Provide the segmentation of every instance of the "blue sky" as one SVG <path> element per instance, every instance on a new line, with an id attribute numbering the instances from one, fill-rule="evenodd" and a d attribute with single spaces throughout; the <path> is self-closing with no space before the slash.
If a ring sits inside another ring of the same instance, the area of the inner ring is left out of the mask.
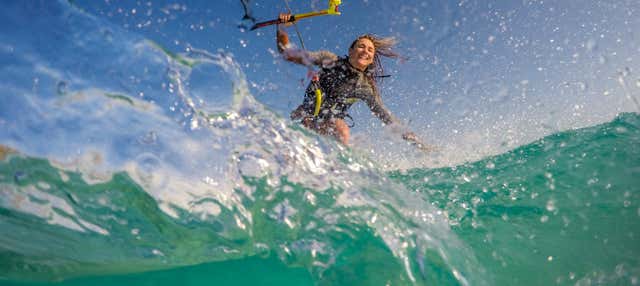
<path id="1" fill-rule="evenodd" d="M 383 99 L 390 109 L 412 129 L 436 144 L 456 142 L 458 149 L 467 142 L 472 142 L 467 149 L 485 149 L 489 153 L 523 144 L 545 135 L 570 128 L 587 126 L 610 120 L 618 113 L 638 109 L 629 98 L 640 93 L 639 60 L 640 46 L 636 29 L 640 26 L 640 2 L 631 0 L 622 1 L 355 1 L 343 0 L 342 16 L 326 16 L 306 19 L 298 23 L 307 49 L 326 49 L 343 56 L 353 38 L 361 33 L 373 33 L 385 36 L 394 36 L 401 40 L 397 50 L 406 57 L 406 61 L 384 61 L 385 69 L 393 76 L 383 84 Z M 284 116 L 300 102 L 306 83 L 305 68 L 285 62 L 275 54 L 274 26 L 248 32 L 239 28 L 244 11 L 239 0 L 214 1 L 73 1 L 76 5 L 90 13 L 156 42 L 176 52 L 184 51 L 189 46 L 214 52 L 221 51 L 232 54 L 243 69 L 251 86 L 252 94 L 260 101 Z M 251 14 L 259 20 L 267 20 L 286 10 L 284 1 L 250 1 Z M 364 105 L 353 108 L 357 124 L 355 133 L 375 135 L 380 123 L 371 117 Z M 226 85 L 210 70 L 196 71 L 192 74 L 192 88 L 205 90 L 218 85 L 223 91 Z M 290 4 L 295 14 L 325 7 L 325 1 L 292 1 Z M 293 29 L 289 30 L 293 42 L 299 43 Z M 620 75 L 628 87 L 621 84 Z"/>

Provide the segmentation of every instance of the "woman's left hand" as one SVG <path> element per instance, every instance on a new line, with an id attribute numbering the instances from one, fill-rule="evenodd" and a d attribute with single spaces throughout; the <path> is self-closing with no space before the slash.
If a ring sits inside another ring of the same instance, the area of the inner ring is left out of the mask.
<path id="1" fill-rule="evenodd" d="M 402 139 L 407 140 L 405 141 L 415 142 L 417 141 L 417 137 L 415 133 L 411 132 L 407 132 L 402 135 Z"/>
<path id="2" fill-rule="evenodd" d="M 438 149 L 433 146 L 427 145 L 421 142 L 418 138 L 416 134 L 412 132 L 406 132 L 402 135 L 402 139 L 406 140 L 419 149 L 423 151 L 428 152 L 436 151 Z"/>

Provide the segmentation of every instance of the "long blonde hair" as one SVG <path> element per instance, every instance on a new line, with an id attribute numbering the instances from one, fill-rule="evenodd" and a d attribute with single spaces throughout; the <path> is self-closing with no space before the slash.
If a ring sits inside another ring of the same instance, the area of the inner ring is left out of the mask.
<path id="1" fill-rule="evenodd" d="M 371 41 L 374 45 L 375 51 L 373 62 L 368 68 L 372 74 L 374 82 L 377 77 L 384 76 L 384 69 L 381 62 L 380 56 L 391 58 L 398 58 L 401 56 L 392 49 L 397 44 L 397 40 L 393 37 L 381 37 L 371 34 L 365 34 L 359 36 L 354 40 L 350 46 L 350 49 L 353 49 L 358 41 L 362 39 L 367 39 Z"/>

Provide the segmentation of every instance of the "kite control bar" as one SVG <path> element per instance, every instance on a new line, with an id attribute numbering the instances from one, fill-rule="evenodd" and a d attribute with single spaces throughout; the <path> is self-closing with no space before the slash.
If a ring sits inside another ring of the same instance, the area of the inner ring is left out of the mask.
<path id="1" fill-rule="evenodd" d="M 328 0 L 328 9 L 319 11 L 315 11 L 307 13 L 296 14 L 291 16 L 290 20 L 287 22 L 293 22 L 302 19 L 316 16 L 327 15 L 339 15 L 341 14 L 338 10 L 339 5 L 341 4 L 341 0 Z M 260 28 L 276 24 L 281 24 L 285 23 L 278 19 L 257 23 L 250 28 L 250 30 L 254 30 Z"/>

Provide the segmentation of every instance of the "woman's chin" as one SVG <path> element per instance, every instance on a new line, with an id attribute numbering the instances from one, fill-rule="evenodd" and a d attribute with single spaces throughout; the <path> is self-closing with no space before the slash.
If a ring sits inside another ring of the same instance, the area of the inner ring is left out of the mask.
<path id="1" fill-rule="evenodd" d="M 359 61 L 353 66 L 356 68 L 360 70 L 365 70 L 368 65 L 368 63 Z"/>
<path id="2" fill-rule="evenodd" d="M 358 59 L 359 60 L 352 61 L 354 60 L 350 60 L 351 65 L 357 69 L 361 70 L 365 70 L 371 63 L 370 61 Z"/>

